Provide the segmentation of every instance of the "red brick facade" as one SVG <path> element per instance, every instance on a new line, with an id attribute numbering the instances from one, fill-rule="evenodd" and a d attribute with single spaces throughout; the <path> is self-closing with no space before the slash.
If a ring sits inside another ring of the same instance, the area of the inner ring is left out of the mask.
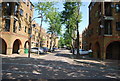
<path id="1" fill-rule="evenodd" d="M 92 49 L 93 51 L 93 56 L 94 58 L 107 59 L 120 59 L 120 45 L 119 47 L 120 43 L 120 2 L 91 2 L 89 6 L 89 24 L 88 28 L 86 28 L 82 34 L 83 38 L 83 49 L 90 50 L 88 49 Z M 114 48 L 115 47 L 117 48 Z"/>

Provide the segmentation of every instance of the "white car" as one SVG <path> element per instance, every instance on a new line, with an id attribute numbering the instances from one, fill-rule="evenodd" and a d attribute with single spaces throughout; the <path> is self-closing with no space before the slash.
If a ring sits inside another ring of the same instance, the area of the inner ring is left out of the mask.
<path id="1" fill-rule="evenodd" d="M 38 49 L 39 49 L 39 53 L 44 53 L 42 48 L 34 47 L 35 48 L 31 48 L 31 52 L 34 53 L 38 53 Z"/>
<path id="2" fill-rule="evenodd" d="M 91 51 L 92 50 L 86 51 L 83 49 L 79 49 L 80 56 L 81 55 L 88 55 Z M 74 54 L 77 54 L 77 50 L 76 48 Z"/>

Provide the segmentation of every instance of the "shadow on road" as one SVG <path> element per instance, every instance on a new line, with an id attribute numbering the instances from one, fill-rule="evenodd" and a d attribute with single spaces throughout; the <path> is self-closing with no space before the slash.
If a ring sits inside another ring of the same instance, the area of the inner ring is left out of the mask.
<path id="1" fill-rule="evenodd" d="M 71 58 L 74 56 L 70 54 L 66 54 L 58 53 L 54 55 L 57 56 L 64 57 Z"/>
<path id="2" fill-rule="evenodd" d="M 92 66 L 86 65 L 88 66 L 82 65 L 73 65 L 66 62 L 59 61 L 55 61 L 40 59 L 33 58 L 19 57 L 15 57 L 13 58 L 3 58 L 2 61 L 2 78 L 5 79 L 83 79 L 81 78 L 86 79 L 97 79 L 95 78 L 99 79 L 104 78 L 104 79 L 108 79 L 109 78 L 105 76 L 108 74 L 113 74 L 113 71 L 112 73 L 109 71 L 98 70 L 94 69 L 94 66 Z M 68 55 L 63 55 L 66 56 Z M 98 69 L 100 69 L 99 67 Z"/>
<path id="3" fill-rule="evenodd" d="M 58 53 L 62 51 L 54 50 L 56 51 L 52 51 L 51 53 Z"/>

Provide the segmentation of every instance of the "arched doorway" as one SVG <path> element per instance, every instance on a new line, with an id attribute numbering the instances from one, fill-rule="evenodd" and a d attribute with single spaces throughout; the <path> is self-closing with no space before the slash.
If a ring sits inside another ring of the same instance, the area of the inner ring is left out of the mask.
<path id="1" fill-rule="evenodd" d="M 13 44 L 13 55 L 15 53 L 19 54 L 19 52 L 21 45 L 21 41 L 18 39 L 16 39 Z"/>
<path id="2" fill-rule="evenodd" d="M 24 45 L 24 53 L 27 54 L 28 54 L 29 44 L 29 42 L 27 40 Z"/>
<path id="3" fill-rule="evenodd" d="M 100 46 L 98 42 L 95 44 L 95 51 L 97 55 L 97 58 L 101 58 L 101 54 L 100 56 L 101 53 Z"/>
<path id="4" fill-rule="evenodd" d="M 106 59 L 109 59 L 120 60 L 120 41 L 116 41 L 111 43 L 107 46 L 106 51 Z"/>
<path id="5" fill-rule="evenodd" d="M 24 48 L 27 49 L 29 48 L 29 42 L 27 40 L 24 45 Z"/>
<path id="6" fill-rule="evenodd" d="M 0 47 L 0 54 L 6 54 L 7 49 L 7 45 L 5 41 L 3 40 L 5 39 L 0 38 L 0 45 L 3 45 L 1 46 Z"/>

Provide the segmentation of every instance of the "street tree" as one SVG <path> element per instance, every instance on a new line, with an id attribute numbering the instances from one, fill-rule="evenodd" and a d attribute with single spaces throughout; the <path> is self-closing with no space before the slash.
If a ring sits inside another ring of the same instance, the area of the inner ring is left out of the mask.
<path id="1" fill-rule="evenodd" d="M 61 35 L 61 25 L 62 25 L 60 20 L 61 18 L 61 16 L 59 12 L 57 12 L 57 8 L 53 8 L 47 15 L 47 17 L 46 17 L 49 24 L 49 27 L 47 32 L 51 34 L 51 36 L 50 49 L 51 49 L 55 47 L 56 41 L 55 43 L 56 38 L 59 38 L 56 36 Z M 52 46 L 53 41 L 54 43 Z"/>
<path id="2" fill-rule="evenodd" d="M 40 33 L 39 37 L 40 41 L 40 43 L 42 39 L 41 36 L 41 30 L 42 24 L 43 22 L 47 22 L 47 18 L 46 18 L 48 13 L 53 9 L 53 2 L 40 2 L 40 1 L 37 3 L 35 3 L 35 10 L 38 11 L 38 15 L 42 16 L 41 17 L 41 19 L 40 24 L 41 22 L 40 27 Z M 41 48 L 41 43 L 40 45 Z"/>
<path id="3" fill-rule="evenodd" d="M 58 45 L 60 47 L 64 47 L 65 43 L 65 41 L 63 37 L 61 36 L 59 40 Z"/>
<path id="4" fill-rule="evenodd" d="M 66 28 L 65 35 L 64 33 L 65 40 L 68 40 L 69 37 L 69 40 L 73 40 L 71 41 L 66 41 L 66 44 L 68 42 L 69 46 L 71 46 L 74 51 L 75 46 L 74 48 L 74 43 L 72 42 L 76 42 L 76 40 L 80 41 L 77 39 L 79 39 L 78 35 L 79 33 L 78 28 L 79 30 L 78 23 L 82 22 L 81 21 L 81 17 L 82 18 L 80 11 L 80 7 L 82 3 L 80 2 L 65 2 L 64 5 L 64 11 L 63 9 L 61 18 L 62 24 L 64 24 Z M 79 51 L 79 44 L 77 44 L 78 46 L 77 47 Z M 77 54 L 79 54 L 78 51 Z M 73 53 L 74 55 L 74 52 Z"/>

